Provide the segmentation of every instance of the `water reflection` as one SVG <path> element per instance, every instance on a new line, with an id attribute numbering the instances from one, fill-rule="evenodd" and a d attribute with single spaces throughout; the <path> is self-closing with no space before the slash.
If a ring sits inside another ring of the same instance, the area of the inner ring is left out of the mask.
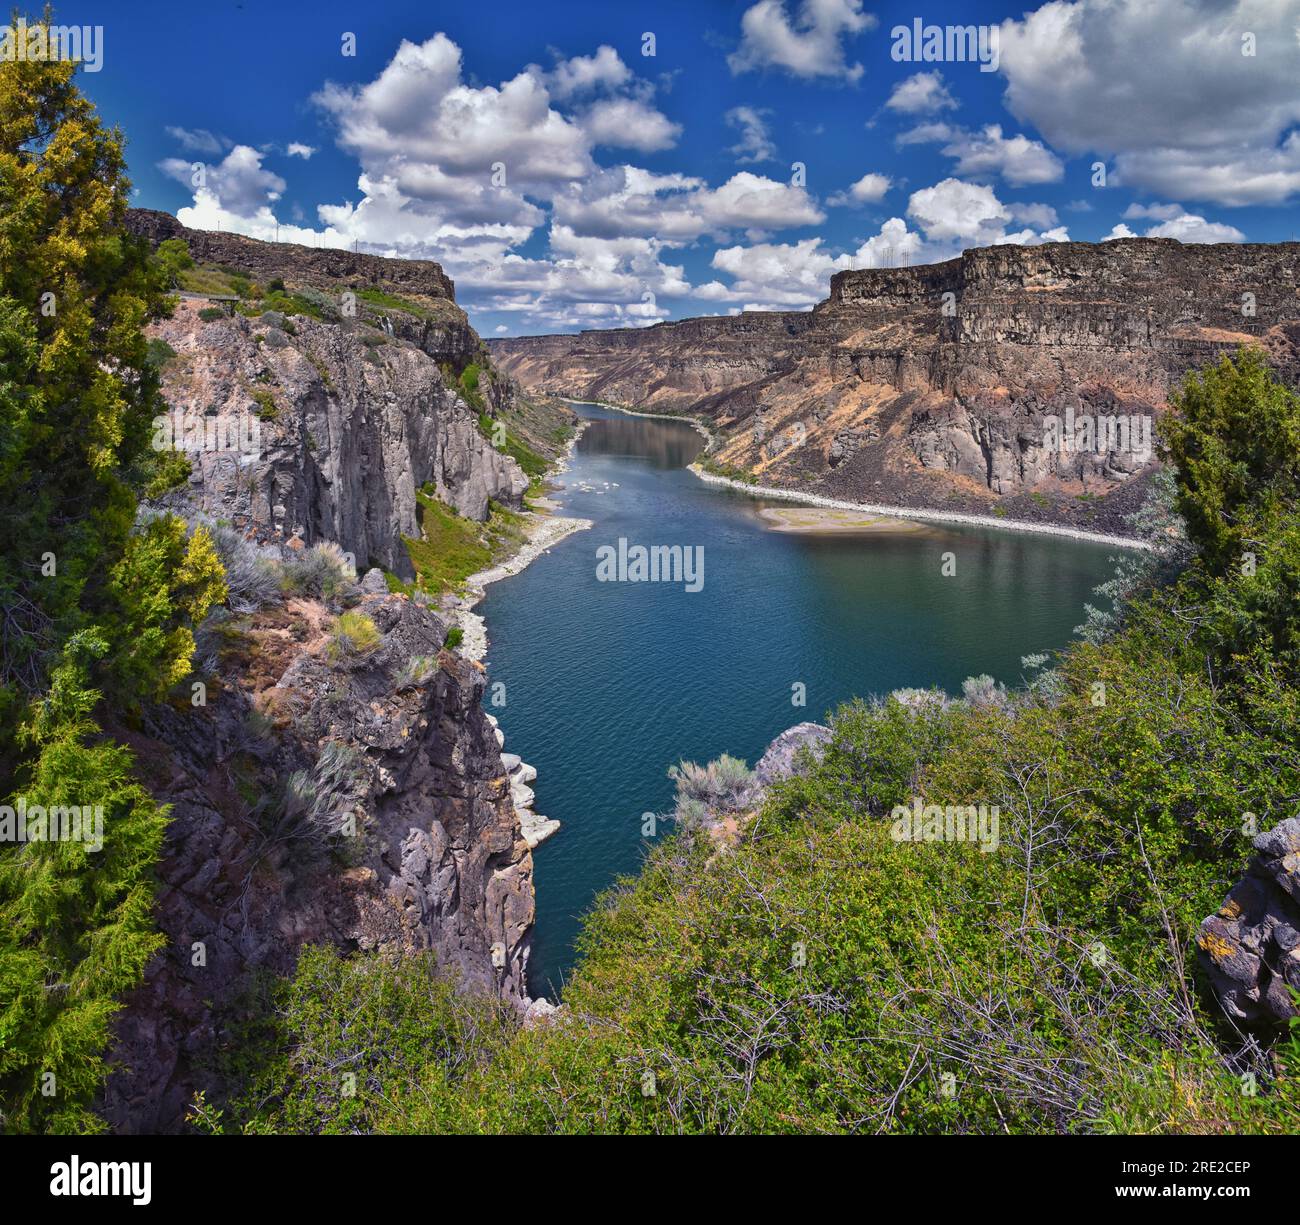
<path id="1" fill-rule="evenodd" d="M 695 428 L 685 422 L 621 416 L 594 420 L 584 431 L 577 448 L 580 454 L 593 456 L 604 455 L 645 459 L 655 469 L 673 469 L 685 467 L 695 459 L 703 448 L 703 438 Z"/>

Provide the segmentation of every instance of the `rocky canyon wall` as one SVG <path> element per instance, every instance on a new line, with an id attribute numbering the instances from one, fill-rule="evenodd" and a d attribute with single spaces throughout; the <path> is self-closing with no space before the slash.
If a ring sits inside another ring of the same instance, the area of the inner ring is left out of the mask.
<path id="1" fill-rule="evenodd" d="M 265 541 L 337 542 L 363 569 L 376 563 L 408 580 L 413 575 L 401 536 L 418 536 L 416 492 L 425 486 L 460 513 L 482 521 L 492 500 L 518 507 L 528 482 L 515 460 L 493 448 L 478 426 L 478 415 L 454 386 L 454 376 L 473 359 L 487 361 L 482 343 L 454 302 L 452 281 L 432 262 L 395 260 L 185 229 L 167 214 L 138 211 L 129 215 L 132 228 L 154 240 L 183 238 L 193 258 L 264 278 L 280 277 L 290 291 L 308 292 L 320 318 L 274 311 L 210 318 L 218 308 L 201 295 L 182 296 L 173 317 L 151 327 L 150 336 L 172 350 L 162 365 L 163 395 L 179 417 L 165 425 L 172 435 L 241 440 L 240 446 L 199 445 L 188 451 L 192 469 L 188 484 L 164 503 L 170 508 L 221 518 Z M 401 296 L 410 310 L 380 308 L 356 295 L 367 288 Z M 516 389 L 510 380 L 482 379 L 485 395 L 512 400 Z"/>
<path id="2" fill-rule="evenodd" d="M 1131 239 L 1099 244 L 1073 243 L 977 248 L 943 264 L 837 273 L 827 299 L 811 311 L 694 319 L 646 328 L 489 341 L 495 361 L 528 388 L 651 411 L 700 414 L 712 419 L 724 437 L 714 458 L 771 485 L 803 488 L 827 496 L 890 504 L 1002 513 L 1123 531 L 1122 515 L 1140 499 L 1141 478 L 1155 462 L 1140 443 L 1185 373 L 1245 344 L 1261 344 L 1286 379 L 1300 382 L 1300 244 L 1184 245 L 1168 239 Z M 1134 426 L 1139 442 L 1106 437 L 1107 420 Z M 1082 432 L 1089 419 L 1099 443 Z"/>
<path id="3" fill-rule="evenodd" d="M 426 488 L 465 516 L 483 520 L 491 499 L 517 506 L 528 483 L 516 461 L 492 448 L 454 378 L 469 360 L 486 361 L 483 347 L 454 302 L 451 283 L 437 265 L 385 260 L 184 230 L 164 214 L 134 214 L 131 225 L 154 240 L 182 236 L 196 260 L 234 267 L 308 296 L 320 314 L 230 313 L 197 295 L 181 298 L 173 317 L 150 328 L 171 413 L 159 423 L 158 445 L 188 447 L 189 477 L 158 504 L 217 532 L 224 559 L 241 569 L 241 596 L 209 618 L 197 635 L 194 693 L 119 719 L 105 730 L 132 749 L 149 790 L 172 810 L 158 873 L 157 920 L 166 942 L 117 1019 L 111 1077 L 99 1109 L 119 1133 L 180 1131 L 196 1091 L 218 1107 L 226 1090 L 220 1060 L 236 1042 L 259 974 L 290 975 L 304 944 L 328 944 L 347 954 L 387 957 L 428 956 L 468 990 L 490 992 L 524 1011 L 534 903 L 531 850 L 521 831 L 496 731 L 482 710 L 483 668 L 445 648 L 450 623 L 420 595 L 391 594 L 379 568 L 357 583 L 346 561 L 313 589 L 285 584 L 296 562 L 332 566 L 328 542 L 353 555 L 358 573 L 373 564 L 411 576 L 402 536 L 420 536 L 416 492 Z M 331 308 L 345 291 L 369 285 L 401 295 L 414 309 L 363 306 L 355 316 Z M 494 375 L 478 385 L 490 411 L 514 405 L 515 384 Z M 340 647 L 339 616 L 347 611 L 373 639 Z"/>

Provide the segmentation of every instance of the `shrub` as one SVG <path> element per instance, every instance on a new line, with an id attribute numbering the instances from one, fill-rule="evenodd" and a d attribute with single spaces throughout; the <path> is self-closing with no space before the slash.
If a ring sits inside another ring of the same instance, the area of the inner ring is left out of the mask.
<path id="1" fill-rule="evenodd" d="M 482 412 L 485 406 L 484 398 L 480 389 L 481 367 L 476 363 L 469 363 L 461 373 L 459 380 L 459 385 L 463 396 L 468 404 L 478 412 Z"/>
<path id="2" fill-rule="evenodd" d="M 967 677 L 962 684 L 962 694 L 965 701 L 975 707 L 1001 706 L 1006 704 L 1008 696 L 1004 687 L 995 681 L 993 677 L 986 673 L 976 677 Z"/>
<path id="3" fill-rule="evenodd" d="M 448 629 L 444 642 L 444 648 L 452 650 L 457 648 L 463 643 L 464 633 L 462 626 L 454 625 Z"/>
<path id="4" fill-rule="evenodd" d="M 684 761 L 668 768 L 668 777 L 676 783 L 676 802 L 673 817 L 684 825 L 696 825 L 704 819 L 710 809 L 733 810 L 744 806 L 753 781 L 753 773 L 743 760 L 725 754 L 705 765 Z"/>
<path id="5" fill-rule="evenodd" d="M 327 741 L 311 771 L 294 771 L 286 781 L 275 823 L 268 833 L 270 840 L 277 843 L 303 841 L 321 845 L 338 836 L 356 837 L 355 809 L 366 782 L 364 755 L 353 746 L 337 741 Z"/>
<path id="6" fill-rule="evenodd" d="M 160 370 L 171 360 L 176 357 L 176 350 L 166 341 L 160 338 L 153 338 L 148 341 L 146 356 L 146 361 L 154 368 Z"/>
<path id="7" fill-rule="evenodd" d="M 194 261 L 189 252 L 186 242 L 180 238 L 171 238 L 160 242 L 154 254 L 154 258 L 164 269 L 169 286 L 174 287 L 178 284 L 179 274 L 194 267 Z"/>
<path id="8" fill-rule="evenodd" d="M 1243 347 L 1235 357 L 1224 356 L 1218 365 L 1188 375 L 1180 392 L 1170 397 L 1173 411 L 1160 417 L 1162 457 L 1174 463 L 1178 474 L 1177 506 L 1187 525 L 1188 536 L 1198 548 L 1209 572 L 1219 577 L 1240 565 L 1242 554 L 1250 550 L 1256 527 L 1282 506 L 1293 512 L 1300 497 L 1300 397 L 1281 382 L 1258 349 Z"/>
<path id="9" fill-rule="evenodd" d="M 257 405 L 257 415 L 260 420 L 271 421 L 277 418 L 279 409 L 273 393 L 263 388 L 250 389 L 249 394 Z"/>
<path id="10" fill-rule="evenodd" d="M 280 593 L 281 576 L 279 567 L 238 531 L 226 524 L 219 524 L 212 529 L 213 539 L 226 575 L 228 607 L 237 612 L 251 612 L 277 599 Z"/>
<path id="11" fill-rule="evenodd" d="M 198 313 L 200 319 L 205 322 L 213 322 L 226 318 L 226 311 L 220 307 L 211 306 L 200 309 Z"/>
<path id="12" fill-rule="evenodd" d="M 200 1100 L 191 1116 L 210 1130 L 335 1134 L 429 1130 L 443 1133 L 464 1131 L 470 1125 L 459 1106 L 460 1086 L 485 1067 L 519 1029 L 514 1009 L 483 992 L 461 992 L 454 977 L 440 971 L 432 954 L 391 958 L 363 955 L 344 957 L 331 947 L 308 946 L 302 950 L 294 977 L 263 985 L 261 997 L 251 1000 L 246 1012 L 260 1019 L 239 1034 L 237 1067 L 218 1069 L 238 1090 L 234 1101 L 222 1112 Z M 346 1096 L 338 1092 L 340 1068 L 356 1075 L 356 1094 Z"/>
<path id="13" fill-rule="evenodd" d="M 355 612 L 346 612 L 339 616 L 330 637 L 327 649 L 330 658 L 338 662 L 358 659 L 371 653 L 378 648 L 382 640 L 375 624 L 368 616 Z"/>
<path id="14" fill-rule="evenodd" d="M 424 684 L 436 674 L 439 665 L 435 656 L 416 655 L 407 660 L 397 678 L 394 686 L 400 691 Z"/>
<path id="15" fill-rule="evenodd" d="M 336 542 L 325 541 L 292 555 L 283 564 L 282 587 L 289 593 L 313 596 L 332 602 L 346 598 L 354 587 L 355 569 Z"/>

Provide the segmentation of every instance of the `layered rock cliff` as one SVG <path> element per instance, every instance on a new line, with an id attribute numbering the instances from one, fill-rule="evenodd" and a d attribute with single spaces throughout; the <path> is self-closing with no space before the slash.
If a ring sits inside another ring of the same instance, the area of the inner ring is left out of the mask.
<path id="1" fill-rule="evenodd" d="M 444 649 L 451 623 L 421 594 L 391 594 L 379 568 L 412 575 L 402 537 L 420 537 L 417 491 L 432 494 L 468 518 L 485 519 L 490 500 L 518 506 L 528 483 L 516 460 L 496 450 L 482 432 L 479 413 L 525 413 L 515 385 L 489 368 L 481 343 L 454 302 L 452 284 L 436 264 L 386 260 L 185 230 L 164 214 L 135 214 L 131 226 L 154 241 L 182 236 L 195 260 L 282 284 L 292 310 L 266 309 L 269 285 L 231 309 L 197 293 L 182 297 L 173 316 L 149 330 L 172 415 L 155 423 L 155 446 L 184 449 L 190 475 L 157 504 L 213 531 L 228 574 L 231 598 L 199 631 L 191 693 L 106 729 L 133 749 L 152 792 L 172 810 L 161 863 L 157 918 L 167 944 L 119 1015 L 102 1115 L 120 1132 L 176 1131 L 196 1091 L 221 1101 L 220 1056 L 229 1049 L 259 974 L 291 975 L 302 945 L 323 942 L 357 955 L 431 957 L 468 990 L 489 991 L 523 1010 L 534 903 L 531 848 L 520 827 L 498 733 L 482 709 L 483 667 Z M 472 362 L 483 370 L 472 405 L 459 374 Z M 367 286 L 381 291 L 377 305 L 357 297 Z"/>
<path id="2" fill-rule="evenodd" d="M 439 498 L 470 518 L 484 520 L 490 500 L 517 507 L 529 482 L 514 460 L 494 449 L 479 427 L 476 413 L 448 386 L 436 361 L 413 344 L 397 342 L 372 328 L 266 314 L 203 319 L 204 301 L 181 300 L 173 317 L 154 326 L 150 333 L 176 352 L 163 366 L 163 393 L 186 426 L 212 424 L 222 438 L 255 438 L 250 447 L 190 449 L 190 480 L 166 505 L 226 520 L 266 540 L 335 541 L 363 567 L 376 563 L 406 579 L 414 576 L 401 537 L 419 535 L 416 493 L 427 484 Z"/>
<path id="3" fill-rule="evenodd" d="M 408 580 L 414 575 L 400 538 L 419 535 L 415 494 L 424 486 L 463 515 L 482 521 L 490 500 L 517 507 L 529 482 L 515 460 L 495 449 L 479 428 L 479 414 L 518 411 L 518 389 L 510 379 L 486 376 L 478 382 L 480 405 L 470 405 L 455 379 L 472 361 L 487 365 L 486 350 L 454 300 L 454 285 L 435 262 L 401 260 L 188 229 L 167 214 L 135 209 L 128 216 L 129 227 L 154 243 L 179 237 L 197 264 L 267 285 L 279 282 L 307 308 L 291 315 L 251 301 L 223 316 L 204 293 L 183 294 L 173 317 L 150 328 L 150 336 L 171 350 L 162 367 L 164 397 L 181 418 L 166 423 L 166 444 L 183 432 L 199 444 L 189 448 L 191 479 L 166 505 L 226 520 L 264 540 L 335 541 L 363 568 L 374 562 Z"/>
<path id="4" fill-rule="evenodd" d="M 997 505 L 1016 516 L 1122 530 L 1121 513 L 1140 499 L 1139 478 L 1154 462 L 1142 437 L 1186 372 L 1244 343 L 1262 344 L 1287 379 L 1300 382 L 1300 244 L 1186 246 L 1172 240 L 1135 239 L 1099 244 L 1006 245 L 967 251 L 958 259 L 934 265 L 837 273 L 828 298 L 811 311 L 693 319 L 645 328 L 490 341 L 494 361 L 529 389 L 659 412 L 697 414 L 712 419 L 724 437 L 713 459 L 751 473 L 762 483 L 852 500 L 986 512 Z"/>
<path id="5" fill-rule="evenodd" d="M 448 623 L 419 602 L 387 593 L 376 570 L 346 600 L 352 614 L 371 620 L 379 640 L 363 653 L 336 655 L 332 612 L 317 598 L 273 600 L 246 618 L 225 621 L 205 636 L 221 645 L 210 669 L 205 705 L 148 709 L 139 725 L 111 729 L 135 751 L 155 795 L 172 806 L 160 877 L 157 916 L 168 942 L 120 1016 L 104 1115 L 119 1132 L 177 1131 L 197 1089 L 219 1100 L 223 1086 L 215 1068 L 258 972 L 289 974 L 304 943 L 331 943 L 345 951 L 387 956 L 432 955 L 469 990 L 488 990 L 525 1008 L 529 940 L 534 911 L 531 854 L 519 828 L 494 730 L 480 706 L 484 677 L 480 667 L 441 650 Z"/>

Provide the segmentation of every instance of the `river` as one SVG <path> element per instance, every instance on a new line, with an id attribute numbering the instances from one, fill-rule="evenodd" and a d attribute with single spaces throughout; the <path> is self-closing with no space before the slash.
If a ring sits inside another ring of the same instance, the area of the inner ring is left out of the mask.
<path id="1" fill-rule="evenodd" d="M 681 757 L 703 762 L 727 751 L 754 763 L 772 738 L 796 722 L 821 719 L 843 701 L 907 686 L 939 686 L 956 693 L 965 677 L 987 673 L 1011 686 L 1021 682 L 1021 656 L 1066 645 L 1095 586 L 1113 573 L 1111 547 L 1063 537 L 934 525 L 917 534 L 802 535 L 769 531 L 756 513 L 763 503 L 741 493 L 705 484 L 686 469 L 704 441 L 686 422 L 635 417 L 591 405 L 573 406 L 590 420 L 556 497 L 565 514 L 594 520 L 593 528 L 567 537 L 519 574 L 491 585 L 481 607 L 490 637 L 488 707 L 507 735 L 506 747 L 537 767 L 536 811 L 563 822 L 561 830 L 534 852 L 537 916 L 530 972 L 531 994 L 555 996 L 573 963 L 573 941 L 595 894 L 642 862 L 642 813 L 667 811 L 674 791 L 665 770 Z M 622 538 L 629 558 L 635 546 L 681 546 L 703 562 L 701 581 L 602 581 Z M 504 705 L 490 703 L 497 683 L 504 686 Z"/>

